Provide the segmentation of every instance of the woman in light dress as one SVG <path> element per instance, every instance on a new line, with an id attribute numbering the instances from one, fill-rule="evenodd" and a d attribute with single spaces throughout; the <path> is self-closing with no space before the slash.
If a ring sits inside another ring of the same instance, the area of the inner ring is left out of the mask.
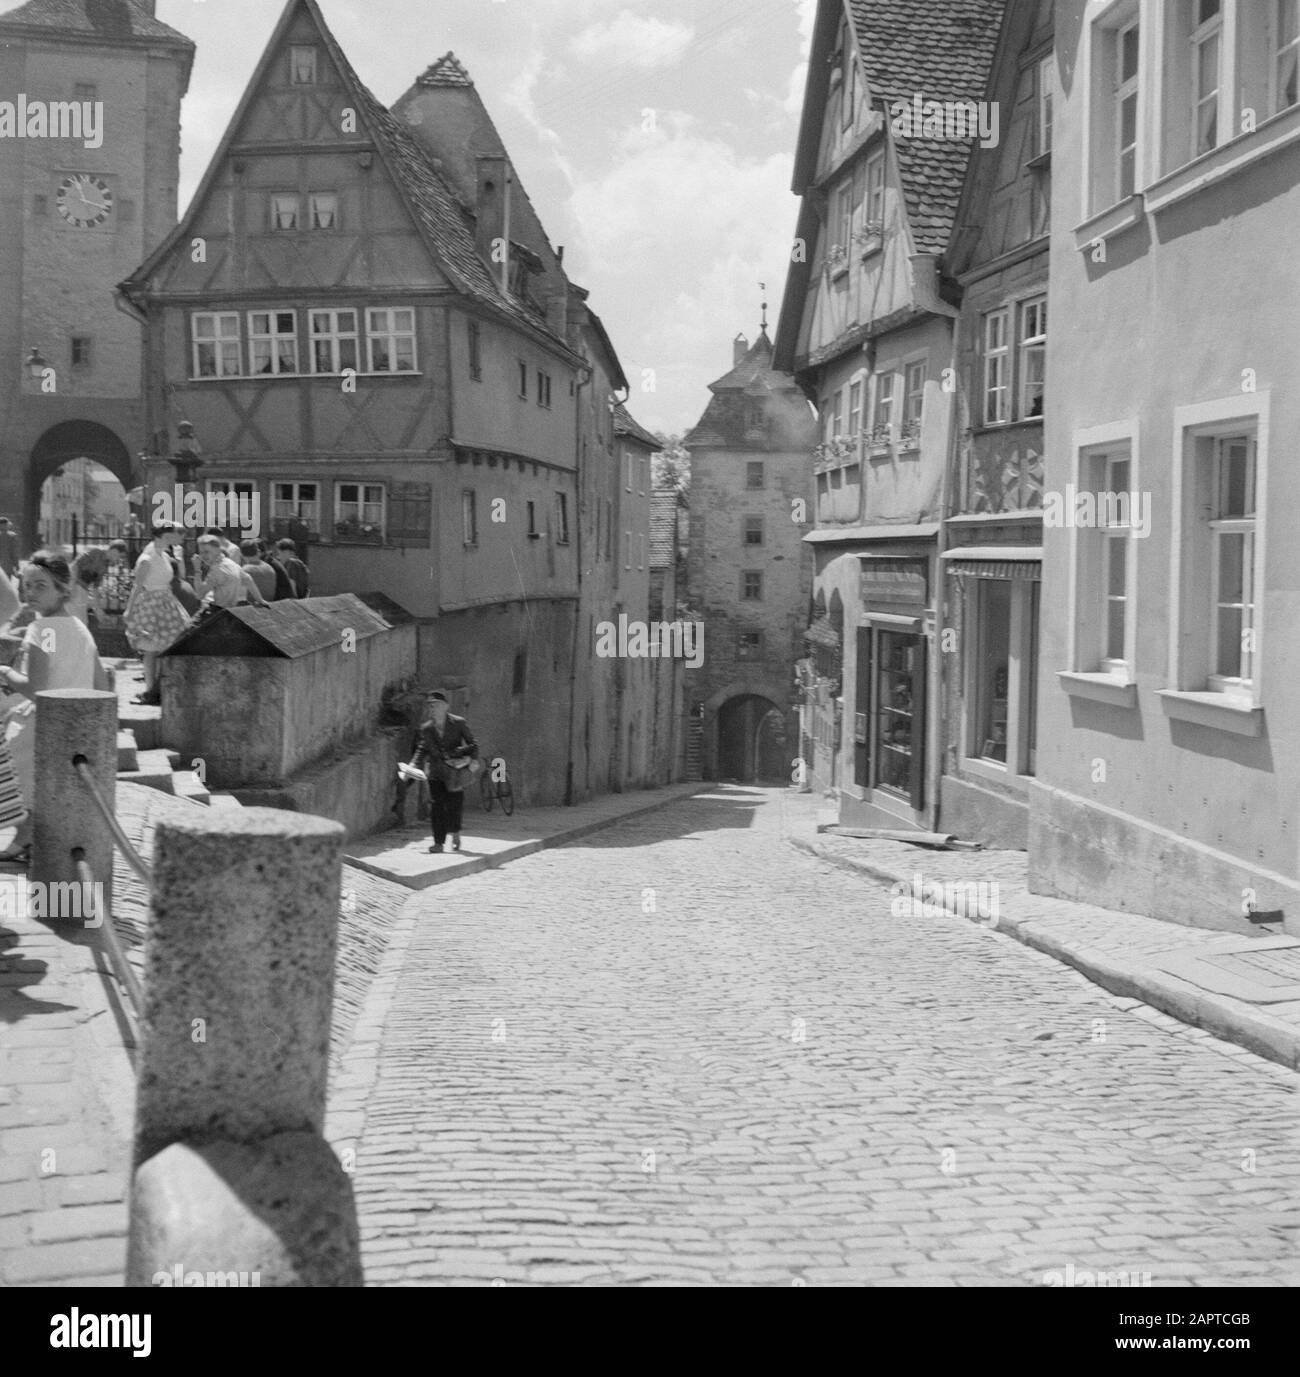
<path id="1" fill-rule="evenodd" d="M 191 623 L 191 617 L 171 590 L 177 571 L 167 550 L 178 534 L 173 526 L 159 525 L 152 528 L 152 542 L 145 549 L 136 564 L 131 592 L 124 618 L 128 642 L 142 655 L 145 677 L 145 691 L 136 699 L 138 703 L 157 705 L 161 701 L 158 686 L 158 658 Z"/>
<path id="2" fill-rule="evenodd" d="M 35 695 L 46 690 L 107 688 L 108 682 L 89 629 L 69 608 L 74 579 L 66 559 L 49 551 L 33 555 L 21 574 L 23 601 L 36 615 L 24 632 L 18 666 L 0 666 L 0 688 L 17 699 L 10 700 L 0 757 L 0 826 L 17 824 L 17 834 L 9 850 L 0 854 L 0 861 L 26 863 L 30 850 L 34 768 Z M 12 586 L 0 589 L 0 615 L 13 595 Z M 21 802 L 16 809 L 12 787 L 6 788 L 12 773 Z"/>

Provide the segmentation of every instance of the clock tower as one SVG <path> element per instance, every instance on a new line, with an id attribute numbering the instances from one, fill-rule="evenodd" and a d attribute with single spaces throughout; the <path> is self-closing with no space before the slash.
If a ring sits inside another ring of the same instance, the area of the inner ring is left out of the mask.
<path id="1" fill-rule="evenodd" d="M 177 223 L 180 111 L 194 57 L 194 43 L 157 19 L 155 0 L 30 0 L 0 15 L 0 512 L 18 527 L 24 554 L 34 548 L 41 484 L 71 458 L 89 458 L 106 466 L 128 490 L 139 482 L 138 454 L 151 444 L 144 430 L 142 333 L 138 322 L 117 307 L 114 290 Z"/>

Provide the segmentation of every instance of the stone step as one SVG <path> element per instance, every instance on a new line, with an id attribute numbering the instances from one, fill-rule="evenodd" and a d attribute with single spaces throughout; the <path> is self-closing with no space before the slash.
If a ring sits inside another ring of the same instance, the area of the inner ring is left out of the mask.
<path id="1" fill-rule="evenodd" d="M 193 771 L 173 771 L 173 793 L 178 797 L 185 798 L 195 803 L 208 804 L 211 799 L 211 794 L 204 784 Z"/>
<path id="2" fill-rule="evenodd" d="M 138 753 L 137 770 L 119 773 L 118 780 L 140 784 L 158 789 L 165 793 L 171 794 L 175 793 L 173 768 L 171 760 L 166 752 L 154 750 L 143 750 Z"/>
<path id="3" fill-rule="evenodd" d="M 210 807 L 217 808 L 242 808 L 243 806 L 233 793 L 221 791 L 211 792 L 208 801 Z"/>
<path id="4" fill-rule="evenodd" d="M 131 730 L 119 730 L 117 734 L 117 769 L 119 773 L 126 771 L 134 771 L 138 769 L 138 751 L 136 738 Z"/>
<path id="5" fill-rule="evenodd" d="M 158 747 L 161 754 L 165 755 L 170 762 L 173 771 L 179 771 L 185 768 L 182 763 L 182 758 L 179 752 L 165 747 Z"/>
<path id="6" fill-rule="evenodd" d="M 118 729 L 131 731 L 135 737 L 137 745 L 141 750 L 158 749 L 161 745 L 161 708 L 144 706 L 128 702 L 119 704 Z"/>

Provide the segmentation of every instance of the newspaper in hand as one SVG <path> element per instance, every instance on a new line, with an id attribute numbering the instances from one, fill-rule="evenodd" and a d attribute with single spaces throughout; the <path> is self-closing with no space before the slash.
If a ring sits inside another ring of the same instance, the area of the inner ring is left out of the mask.
<path id="1" fill-rule="evenodd" d="M 427 782 L 427 776 L 425 772 L 412 765 L 405 763 L 398 763 L 398 773 L 400 778 L 408 780 L 417 780 Z"/>

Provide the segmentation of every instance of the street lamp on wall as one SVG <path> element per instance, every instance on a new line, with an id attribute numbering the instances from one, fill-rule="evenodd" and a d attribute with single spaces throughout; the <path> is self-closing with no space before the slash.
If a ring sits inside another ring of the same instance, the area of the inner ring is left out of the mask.
<path id="1" fill-rule="evenodd" d="M 47 361 L 42 355 L 38 347 L 33 346 L 28 357 L 24 363 L 29 376 L 36 381 L 42 380 L 45 369 L 49 366 Z"/>
<path id="2" fill-rule="evenodd" d="M 193 423 L 182 420 L 177 425 L 178 436 L 176 453 L 169 459 L 176 472 L 177 482 L 182 485 L 195 482 L 197 470 L 202 466 L 201 449 L 195 437 Z"/>

